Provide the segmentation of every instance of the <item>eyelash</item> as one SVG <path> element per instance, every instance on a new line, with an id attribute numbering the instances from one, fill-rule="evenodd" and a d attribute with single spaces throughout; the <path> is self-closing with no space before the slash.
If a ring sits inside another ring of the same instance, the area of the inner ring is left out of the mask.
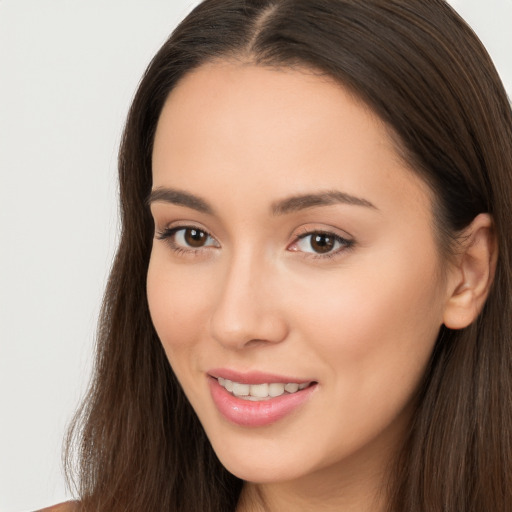
<path id="1" fill-rule="evenodd" d="M 341 246 L 337 249 L 323 254 L 319 253 L 294 250 L 294 252 L 301 252 L 305 258 L 322 259 L 329 259 L 337 257 L 343 252 L 353 249 L 355 242 L 353 239 L 348 239 L 329 231 L 321 230 L 306 230 L 297 237 L 288 247 L 292 247 L 308 237 L 315 235 L 323 235 L 331 238 Z M 156 238 L 167 243 L 174 252 L 178 255 L 186 255 L 199 256 L 203 251 L 216 246 L 204 246 L 196 248 L 191 247 L 189 248 L 177 244 L 174 238 L 177 233 L 181 231 L 191 230 L 195 230 L 214 240 L 216 239 L 206 230 L 192 225 L 186 226 L 179 226 L 171 228 L 166 228 L 156 233 Z"/>
<path id="2" fill-rule="evenodd" d="M 187 248 L 177 244 L 174 238 L 179 231 L 194 230 L 198 232 L 203 233 L 209 238 L 214 239 L 214 238 L 207 230 L 192 225 L 180 226 L 170 228 L 166 228 L 156 233 L 156 238 L 163 241 L 168 244 L 173 251 L 178 255 L 187 255 L 198 256 L 202 251 L 207 250 L 210 246 L 194 248 L 193 247 Z"/>
<path id="3" fill-rule="evenodd" d="M 339 257 L 344 252 L 353 249 L 356 240 L 345 238 L 333 232 L 324 230 L 309 230 L 305 229 L 303 233 L 297 236 L 297 239 L 290 245 L 296 245 L 298 242 L 314 235 L 321 235 L 329 237 L 333 239 L 334 243 L 338 243 L 341 247 L 323 254 L 319 253 L 302 251 L 304 255 L 304 257 L 316 259 L 329 259 Z"/>

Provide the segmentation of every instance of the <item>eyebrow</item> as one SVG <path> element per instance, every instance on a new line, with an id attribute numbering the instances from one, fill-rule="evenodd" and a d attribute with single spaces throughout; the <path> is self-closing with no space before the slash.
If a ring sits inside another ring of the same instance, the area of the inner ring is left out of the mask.
<path id="1" fill-rule="evenodd" d="M 284 215 L 305 209 L 321 206 L 327 206 L 335 204 L 344 204 L 360 206 L 378 210 L 371 202 L 365 199 L 356 197 L 343 192 L 334 190 L 335 191 L 327 191 L 311 194 L 298 195 L 274 202 L 271 206 L 271 211 L 274 216 Z M 175 189 L 160 187 L 150 192 L 147 202 L 149 206 L 154 202 L 164 202 L 187 207 L 206 214 L 213 215 L 215 210 L 203 199 L 190 193 Z"/>
<path id="2" fill-rule="evenodd" d="M 150 205 L 154 202 L 164 202 L 187 207 L 206 214 L 213 214 L 213 208 L 204 200 L 197 196 L 180 190 L 168 188 L 156 188 L 158 189 L 152 190 L 147 200 L 147 204 Z"/>
<path id="3" fill-rule="evenodd" d="M 286 214 L 309 208 L 321 206 L 326 206 L 336 204 L 344 204 L 361 206 L 377 210 L 377 208 L 369 201 L 365 199 L 356 197 L 340 191 L 333 190 L 312 194 L 299 195 L 272 203 L 272 213 L 277 216 Z"/>

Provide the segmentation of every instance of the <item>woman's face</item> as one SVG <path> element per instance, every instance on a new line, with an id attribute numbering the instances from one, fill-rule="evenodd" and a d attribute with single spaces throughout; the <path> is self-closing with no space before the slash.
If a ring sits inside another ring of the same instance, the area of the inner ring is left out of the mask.
<path id="1" fill-rule="evenodd" d="M 206 65 L 185 77 L 169 96 L 158 123 L 153 154 L 153 192 L 150 203 L 156 229 L 147 281 L 151 316 L 170 363 L 222 463 L 237 476 L 253 482 L 276 482 L 317 475 L 381 471 L 402 435 L 411 410 L 413 396 L 424 373 L 440 327 L 447 298 L 447 281 L 436 245 L 429 189 L 400 159 L 384 126 L 371 111 L 340 86 L 314 72 L 272 69 L 226 62 Z"/>

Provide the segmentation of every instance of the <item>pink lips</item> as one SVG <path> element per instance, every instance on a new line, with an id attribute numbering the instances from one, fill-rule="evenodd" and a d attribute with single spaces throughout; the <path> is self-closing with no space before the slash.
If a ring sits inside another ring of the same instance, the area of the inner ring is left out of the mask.
<path id="1" fill-rule="evenodd" d="M 257 384 L 277 382 L 285 383 L 290 382 L 301 384 L 309 381 L 256 372 L 242 374 L 228 370 L 210 370 L 208 379 L 212 397 L 215 404 L 220 413 L 229 421 L 242 427 L 260 427 L 272 424 L 291 413 L 307 401 L 317 387 L 315 383 L 302 390 L 290 394 L 286 394 L 280 396 L 259 401 L 250 401 L 235 397 L 217 382 L 219 377 L 246 384 Z"/>

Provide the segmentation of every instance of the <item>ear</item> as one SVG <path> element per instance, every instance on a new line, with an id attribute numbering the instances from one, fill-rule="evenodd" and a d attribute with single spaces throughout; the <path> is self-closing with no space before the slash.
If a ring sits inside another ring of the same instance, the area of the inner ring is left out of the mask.
<path id="1" fill-rule="evenodd" d="M 477 317 L 483 307 L 493 280 L 496 267 L 498 253 L 492 218 L 489 214 L 479 214 L 465 230 L 461 237 L 461 250 L 456 256 L 455 266 L 450 271 L 448 281 L 448 287 L 449 296 L 444 310 L 443 321 L 446 327 L 453 329 L 461 329 L 471 324 Z"/>

